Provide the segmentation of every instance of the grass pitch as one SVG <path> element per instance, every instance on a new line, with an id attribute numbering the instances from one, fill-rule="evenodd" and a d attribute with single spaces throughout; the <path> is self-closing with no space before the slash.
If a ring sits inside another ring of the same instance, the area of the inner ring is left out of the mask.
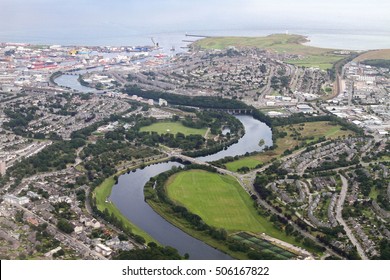
<path id="1" fill-rule="evenodd" d="M 253 200 L 249 196 L 234 178 L 226 175 L 222 175 L 201 170 L 191 170 L 178 173 L 171 177 L 167 183 L 166 187 L 168 196 L 177 203 L 186 207 L 189 211 L 198 215 L 209 225 L 219 228 L 223 228 L 231 232 L 241 231 L 243 230 L 258 233 L 264 232 L 269 235 L 282 240 L 295 244 L 293 238 L 288 237 L 274 227 L 272 223 L 265 218 L 259 215 L 253 204 Z"/>
<path id="2" fill-rule="evenodd" d="M 186 127 L 179 122 L 158 122 L 149 126 L 143 127 L 139 130 L 142 132 L 148 131 L 149 132 L 156 132 L 159 134 L 171 133 L 172 134 L 182 133 L 187 136 L 187 135 L 196 134 L 204 136 L 207 130 L 207 128 L 198 129 Z"/>

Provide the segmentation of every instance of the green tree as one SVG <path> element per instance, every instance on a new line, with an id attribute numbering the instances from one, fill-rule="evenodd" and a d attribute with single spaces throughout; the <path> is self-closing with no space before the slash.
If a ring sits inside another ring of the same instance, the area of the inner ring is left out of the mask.
<path id="1" fill-rule="evenodd" d="M 63 219 L 59 219 L 57 223 L 57 225 L 58 229 L 68 234 L 72 233 L 74 230 L 74 229 L 73 225 L 68 222 L 67 220 Z"/>

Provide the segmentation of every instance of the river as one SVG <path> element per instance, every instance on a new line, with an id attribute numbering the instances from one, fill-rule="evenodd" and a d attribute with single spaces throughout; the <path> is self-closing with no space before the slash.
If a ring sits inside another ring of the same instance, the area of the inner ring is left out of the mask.
<path id="1" fill-rule="evenodd" d="M 175 166 L 180 166 L 180 164 L 175 162 L 169 162 L 148 166 L 143 169 L 138 169 L 134 172 L 130 172 L 119 177 L 118 182 L 113 188 L 109 200 L 113 202 L 126 217 L 139 227 L 145 231 L 162 244 L 174 247 L 182 254 L 188 253 L 191 259 L 216 259 L 220 260 L 227 259 L 231 259 L 229 256 L 217 250 L 194 238 L 172 225 L 156 213 L 144 200 L 143 188 L 145 184 L 151 177 L 168 170 Z M 246 133 L 237 143 L 218 153 L 204 157 L 198 158 L 205 161 L 215 160 L 229 155 L 230 156 L 241 155 L 247 152 L 259 151 L 265 147 L 258 145 L 260 139 L 264 139 L 265 145 L 272 146 L 272 136 L 271 129 L 263 123 L 250 116 L 245 116 L 241 115 L 236 117 L 243 123 Z"/>
<path id="2" fill-rule="evenodd" d="M 94 88 L 88 87 L 81 85 L 79 81 L 78 80 L 80 74 L 84 74 L 88 72 L 87 70 L 78 70 L 80 71 L 75 71 L 71 73 L 76 75 L 64 74 L 56 78 L 54 81 L 56 83 L 60 86 L 69 88 L 75 90 L 79 92 L 87 93 L 91 92 L 95 92 L 98 91 Z M 97 70 L 101 70 L 102 68 L 103 67 L 98 67 L 90 71 Z"/>
<path id="3" fill-rule="evenodd" d="M 245 135 L 236 143 L 230 146 L 226 149 L 211 155 L 196 158 L 202 161 L 208 162 L 218 160 L 225 157 L 230 156 L 243 155 L 248 152 L 249 153 L 257 151 L 262 151 L 265 146 L 272 146 L 272 132 L 270 128 L 265 124 L 255 119 L 251 116 L 245 115 L 236 115 L 235 117 L 241 121 L 244 125 L 245 129 Z M 260 139 L 264 139 L 264 145 L 260 146 L 259 143 Z"/>
<path id="4" fill-rule="evenodd" d="M 182 256 L 186 253 L 190 254 L 190 259 L 219 259 L 217 260 L 231 259 L 231 257 L 190 236 L 168 222 L 155 212 L 144 200 L 143 188 L 147 181 L 152 177 L 158 174 L 171 169 L 174 166 L 181 166 L 176 162 L 168 162 L 148 166 L 143 169 L 139 169 L 134 172 L 120 176 L 117 185 L 115 185 L 109 198 L 128 219 L 141 228 L 162 244 L 171 246 L 177 249 Z"/>
<path id="5" fill-rule="evenodd" d="M 171 224 L 159 215 L 145 202 L 143 190 L 146 183 L 150 178 L 168 170 L 175 166 L 181 166 L 176 162 L 167 162 L 148 166 L 123 175 L 118 178 L 118 182 L 113 188 L 109 200 L 130 220 L 137 226 L 142 229 L 163 245 L 171 246 L 177 249 L 181 255 L 188 253 L 191 259 L 222 260 L 233 259 L 222 252 L 211 247 L 203 242 L 192 237 Z M 236 143 L 221 151 L 214 154 L 197 158 L 203 161 L 213 161 L 228 156 L 242 155 L 248 152 L 261 151 L 266 146 L 272 146 L 272 131 L 267 125 L 247 115 L 237 115 L 236 117 L 243 123 L 245 130 L 244 136 Z M 69 87 L 78 91 L 85 92 L 90 92 L 94 90 L 83 86 L 77 81 L 78 75 L 63 75 L 54 80 L 60 85 Z M 264 145 L 259 146 L 259 140 L 264 139 Z M 86 72 L 82 70 L 75 73 L 82 74 Z"/>

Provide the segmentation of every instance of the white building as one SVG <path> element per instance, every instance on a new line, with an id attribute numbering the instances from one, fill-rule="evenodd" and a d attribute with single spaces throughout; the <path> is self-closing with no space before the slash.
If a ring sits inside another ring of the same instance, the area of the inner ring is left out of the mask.
<path id="1" fill-rule="evenodd" d="M 168 102 L 164 99 L 160 98 L 159 101 L 159 106 L 168 106 Z"/>
<path id="2" fill-rule="evenodd" d="M 297 107 L 298 111 L 301 112 L 305 113 L 309 113 L 313 112 L 313 110 L 309 105 L 303 104 L 298 104 Z"/>
<path id="3" fill-rule="evenodd" d="M 108 247 L 102 244 L 97 244 L 95 248 L 96 252 L 100 253 L 104 256 L 109 256 L 112 252 L 111 248 Z"/>
<path id="4" fill-rule="evenodd" d="M 82 227 L 84 226 L 76 226 L 74 229 L 75 234 L 79 234 L 82 233 L 84 228 Z"/>
<path id="5" fill-rule="evenodd" d="M 15 195 L 9 194 L 7 194 L 3 196 L 4 201 L 11 204 L 22 205 L 29 203 L 29 198 L 24 196 L 22 197 L 16 197 Z"/>
<path id="6" fill-rule="evenodd" d="M 52 257 L 53 255 L 54 254 L 60 251 L 62 249 L 60 246 L 56 248 L 46 253 L 45 252 L 45 257 Z"/>

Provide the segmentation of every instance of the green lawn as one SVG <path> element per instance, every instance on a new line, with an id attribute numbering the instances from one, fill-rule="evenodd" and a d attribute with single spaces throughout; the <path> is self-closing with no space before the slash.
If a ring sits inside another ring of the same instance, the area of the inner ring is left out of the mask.
<path id="1" fill-rule="evenodd" d="M 244 158 L 225 164 L 226 168 L 231 171 L 237 172 L 237 170 L 245 166 L 250 168 L 251 169 L 255 168 L 257 165 L 261 164 L 261 161 L 258 160 L 253 157 L 248 157 Z"/>
<path id="2" fill-rule="evenodd" d="M 305 36 L 297 35 L 275 34 L 263 37 L 211 37 L 202 39 L 194 43 L 195 46 L 206 49 L 224 49 L 231 46 L 242 47 L 255 47 L 281 53 L 288 53 L 302 56 L 299 59 L 286 61 L 289 63 L 300 66 L 313 67 L 318 67 L 325 70 L 332 68 L 333 63 L 343 58 L 343 56 L 333 54 L 334 49 L 329 49 L 309 46 L 302 44 L 308 41 Z"/>
<path id="3" fill-rule="evenodd" d="M 179 122 L 158 122 L 151 125 L 144 127 L 143 127 L 139 130 L 142 132 L 147 131 L 152 132 L 156 132 L 159 134 L 171 133 L 172 134 L 183 133 L 184 135 L 197 134 L 204 136 L 207 130 L 207 128 L 198 129 L 186 127 Z"/>
<path id="4" fill-rule="evenodd" d="M 177 203 L 186 207 L 189 211 L 198 215 L 209 225 L 219 228 L 224 228 L 230 232 L 245 231 L 256 233 L 260 233 L 264 232 L 269 235 L 287 242 L 295 244 L 294 239 L 277 230 L 267 219 L 259 215 L 253 205 L 253 201 L 249 196 L 234 178 L 226 175 L 222 175 L 201 170 L 191 170 L 178 173 L 171 177 L 167 183 L 166 187 L 168 196 Z"/>
<path id="5" fill-rule="evenodd" d="M 371 199 L 376 200 L 378 196 L 379 192 L 378 191 L 375 187 L 372 187 L 370 192 L 369 196 Z"/>
<path id="6" fill-rule="evenodd" d="M 385 161 L 390 161 L 390 156 L 382 156 L 380 160 Z"/>

